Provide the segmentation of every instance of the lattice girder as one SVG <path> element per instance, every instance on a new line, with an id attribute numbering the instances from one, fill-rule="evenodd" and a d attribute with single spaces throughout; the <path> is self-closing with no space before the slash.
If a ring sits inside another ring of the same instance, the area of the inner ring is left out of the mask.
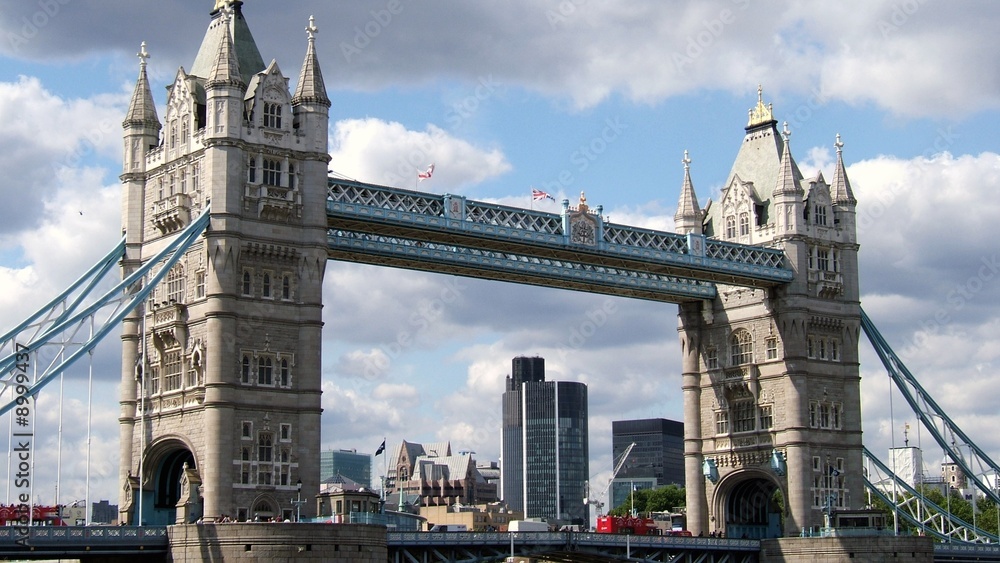
<path id="1" fill-rule="evenodd" d="M 58 315 L 56 322 L 50 324 L 41 332 L 36 331 L 25 341 L 17 341 L 19 333 L 12 331 L 5 336 L 17 342 L 16 351 L 0 359 L 0 365 L 14 365 L 19 355 L 30 354 L 37 358 L 36 363 L 44 363 L 27 392 L 21 394 L 33 396 L 84 355 L 89 354 L 110 331 L 119 328 L 122 320 L 143 301 L 206 228 L 209 222 L 209 210 L 206 206 L 201 216 L 176 235 L 156 254 L 124 279 L 102 294 L 93 296 L 97 286 L 96 279 L 87 285 L 89 290 L 79 296 L 75 313 Z M 0 414 L 5 414 L 15 406 L 17 398 L 12 392 L 3 397 L 5 392 L 15 387 L 12 382 L 16 370 L 4 372 L 0 394 L 4 402 L 0 409 Z M 38 352 L 44 349 L 49 353 L 46 360 L 39 359 Z M 106 275 L 111 268 L 100 268 Z M 31 327 L 23 322 L 18 328 Z"/>
<path id="2" fill-rule="evenodd" d="M 599 215 L 570 209 L 565 201 L 562 215 L 469 200 L 461 196 L 431 194 L 352 181 L 330 179 L 327 206 L 329 229 L 396 235 L 428 242 L 463 245 L 501 251 L 513 247 L 520 254 L 613 267 L 621 267 L 701 280 L 756 287 L 767 287 L 791 281 L 794 273 L 785 264 L 783 250 L 718 241 L 699 235 L 682 235 L 608 223 Z M 582 215 L 597 221 L 596 240 L 575 239 L 567 233 L 568 226 Z"/>
<path id="3" fill-rule="evenodd" d="M 514 248 L 502 251 L 426 242 L 398 236 L 387 236 L 341 230 L 329 230 L 328 237 L 330 257 L 347 261 L 395 266 L 412 269 L 570 289 L 665 302 L 673 302 L 715 298 L 715 286 L 709 283 L 641 271 L 519 254 Z"/>

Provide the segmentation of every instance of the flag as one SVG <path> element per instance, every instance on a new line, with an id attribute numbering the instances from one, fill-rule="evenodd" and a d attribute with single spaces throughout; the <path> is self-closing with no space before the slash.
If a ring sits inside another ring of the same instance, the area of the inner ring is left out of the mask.
<path id="1" fill-rule="evenodd" d="M 840 476 L 842 472 L 834 467 L 833 466 L 829 466 L 829 474 L 834 477 L 836 477 Z"/>
<path id="2" fill-rule="evenodd" d="M 386 443 L 384 439 L 381 444 L 377 449 L 374 455 L 375 456 L 377 456 L 383 453 L 385 449 Z"/>
<path id="3" fill-rule="evenodd" d="M 533 201 L 543 200 L 547 198 L 555 201 L 554 197 L 547 193 L 538 189 L 532 188 L 532 197 Z"/>
<path id="4" fill-rule="evenodd" d="M 431 164 L 424 172 L 418 172 L 417 176 L 419 180 L 430 179 L 434 171 L 435 165 Z"/>

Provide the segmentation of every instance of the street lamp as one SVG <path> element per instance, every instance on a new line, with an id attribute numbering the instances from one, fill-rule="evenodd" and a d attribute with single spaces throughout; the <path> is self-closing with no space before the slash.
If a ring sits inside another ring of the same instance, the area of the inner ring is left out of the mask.
<path id="1" fill-rule="evenodd" d="M 296 499 L 292 499 L 290 502 L 296 506 L 296 522 L 301 522 L 301 506 L 304 502 L 301 497 L 302 483 L 300 479 L 296 482 L 297 491 L 297 495 Z"/>

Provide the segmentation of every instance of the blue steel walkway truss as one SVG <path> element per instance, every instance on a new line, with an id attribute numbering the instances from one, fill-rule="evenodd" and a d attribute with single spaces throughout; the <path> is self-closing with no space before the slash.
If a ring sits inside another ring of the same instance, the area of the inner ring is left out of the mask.
<path id="1" fill-rule="evenodd" d="M 79 359 L 89 354 L 110 331 L 119 329 L 121 321 L 146 298 L 177 261 L 206 228 L 209 222 L 209 209 L 205 208 L 201 215 L 163 246 L 162 250 L 125 278 L 103 293 L 99 289 L 125 253 L 124 239 L 99 262 L 65 291 L 23 322 L 0 337 L 0 415 L 8 413 L 16 404 L 19 398 L 33 396 Z M 15 376 L 27 356 L 32 357 L 35 369 L 30 386 L 16 380 Z"/>
<path id="2" fill-rule="evenodd" d="M 330 179 L 327 204 L 329 256 L 333 259 L 600 293 L 667 302 L 679 302 L 714 298 L 716 283 L 755 287 L 770 287 L 789 282 L 793 276 L 780 249 L 734 244 L 696 235 L 682 235 L 608 223 L 601 215 L 601 207 L 593 210 L 584 204 L 574 208 L 564 199 L 562 215 L 476 201 L 450 194 L 437 195 L 346 180 Z"/>

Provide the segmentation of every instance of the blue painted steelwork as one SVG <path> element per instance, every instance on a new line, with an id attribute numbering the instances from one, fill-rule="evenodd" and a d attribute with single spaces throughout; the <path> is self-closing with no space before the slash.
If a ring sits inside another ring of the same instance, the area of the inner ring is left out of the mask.
<path id="1" fill-rule="evenodd" d="M 124 556 L 165 555 L 169 549 L 167 527 L 101 526 L 32 526 L 28 527 L 6 526 L 0 528 L 0 558 L 43 559 L 92 557 L 105 555 Z"/>
<path id="2" fill-rule="evenodd" d="M 795 273 L 786 265 L 783 250 L 724 242 L 693 234 L 683 235 L 609 223 L 602 217 L 600 207 L 593 211 L 583 203 L 575 209 L 564 199 L 562 215 L 477 201 L 451 194 L 437 195 L 346 180 L 330 179 L 327 203 L 328 226 L 331 231 L 350 231 L 529 256 L 638 271 L 696 280 L 754 287 L 769 287 L 791 281 Z M 679 294 L 677 301 L 687 300 L 687 295 Z M 448 273 L 447 264 L 442 264 L 442 272 Z M 547 285 L 559 286 L 555 280 Z"/>
<path id="3" fill-rule="evenodd" d="M 1000 476 L 1000 467 L 958 427 L 920 384 L 895 353 L 879 332 L 867 314 L 861 310 L 861 326 L 894 383 L 924 426 L 947 454 L 986 497 L 1000 506 L 1000 495 L 985 482 L 983 477 L 991 472 L 996 476 Z M 965 453 L 963 449 L 968 450 L 968 461 Z"/>
<path id="4" fill-rule="evenodd" d="M 944 508 L 925 498 L 921 493 L 899 478 L 883 463 L 865 447 L 863 453 L 865 460 L 874 466 L 876 472 L 879 476 L 895 481 L 894 486 L 910 497 L 901 496 L 897 499 L 890 498 L 885 486 L 878 486 L 879 482 L 884 483 L 884 479 L 876 479 L 873 483 L 871 474 L 864 476 L 866 487 L 888 506 L 896 506 L 901 510 L 897 513 L 912 524 L 941 541 L 957 541 L 973 543 L 996 543 L 1000 540 L 998 536 L 984 531 L 953 514 L 949 514 Z"/>
<path id="5" fill-rule="evenodd" d="M 446 264 L 450 273 L 537 285 L 551 285 L 553 280 L 561 281 L 560 286 L 599 293 L 605 293 L 661 301 L 675 302 L 679 296 L 695 299 L 712 299 L 717 295 L 714 284 L 685 278 L 564 260 L 557 260 L 509 252 L 498 252 L 456 245 L 432 243 L 399 237 L 390 237 L 358 232 L 330 229 L 327 234 L 331 257 L 359 262 L 368 262 L 421 270 L 440 271 L 439 265 Z"/>
<path id="6" fill-rule="evenodd" d="M 27 342 L 19 342 L 15 351 L 0 359 L 0 365 L 6 369 L 2 373 L 0 396 L 13 387 L 14 366 L 19 355 L 31 354 L 48 345 L 60 348 L 53 356 L 53 360 L 41 369 L 37 379 L 23 395 L 34 395 L 79 359 L 90 352 L 111 330 L 117 328 L 126 315 L 141 303 L 164 277 L 183 254 L 208 226 L 210 217 L 207 206 L 200 217 L 196 219 L 139 268 L 91 303 L 74 314 L 67 312 L 58 314 L 31 335 Z M 89 329 L 89 336 L 79 336 L 85 341 L 64 357 L 63 353 L 84 329 Z M 88 291 L 78 297 L 71 309 L 76 310 L 98 284 L 96 279 L 88 284 Z M 17 404 L 12 392 L 0 410 L 0 415 L 7 413 Z M 108 272 L 107 259 L 90 271 Z M 110 306 L 111 310 L 99 324 L 95 322 L 99 313 Z M 12 340 L 18 338 L 18 333 L 12 330 L 7 336 Z M 18 325 L 24 330 L 32 327 L 30 321 Z M 35 319 L 45 316 L 44 310 L 34 315 Z M 57 299 L 49 304 L 58 307 L 61 301 Z M 117 247 L 109 256 L 118 251 Z M 83 284 L 79 281 L 74 286 Z"/>

